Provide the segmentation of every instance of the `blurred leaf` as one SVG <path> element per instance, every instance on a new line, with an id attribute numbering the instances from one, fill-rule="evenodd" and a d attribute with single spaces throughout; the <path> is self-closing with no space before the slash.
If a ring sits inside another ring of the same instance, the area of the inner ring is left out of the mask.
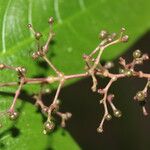
<path id="1" fill-rule="evenodd" d="M 62 0 L 0 0 L 0 27 L 1 31 L 0 42 L 0 62 L 16 66 L 20 65 L 25 66 L 28 70 L 28 76 L 43 75 L 48 75 L 50 71 L 45 68 L 40 66 L 30 58 L 31 51 L 35 50 L 32 34 L 27 30 L 26 25 L 31 22 L 37 30 L 45 33 L 44 40 L 49 28 L 47 22 L 49 16 L 54 16 L 56 22 L 53 29 L 56 31 L 56 37 L 54 43 L 51 48 L 50 56 L 52 52 L 54 55 L 51 59 L 59 69 L 66 73 L 75 73 L 82 72 L 84 63 L 82 59 L 82 53 L 89 53 L 98 43 L 98 34 L 100 30 L 104 28 L 109 30 L 111 32 L 119 32 L 120 27 L 126 27 L 131 39 L 129 43 L 124 45 L 116 46 L 106 51 L 103 56 L 104 59 L 112 59 L 118 56 L 123 52 L 143 34 L 149 30 L 150 24 L 149 9 L 150 1 L 146 0 L 143 3 L 143 0 L 132 1 L 128 0 L 112 0 L 114 1 L 106 0 L 97 0 L 93 1 L 89 0 L 70 0 L 68 1 Z M 61 136 L 60 131 L 53 134 L 52 137 L 44 136 L 41 133 L 41 119 L 38 113 L 36 115 L 34 108 L 29 104 L 25 104 L 22 110 L 22 117 L 18 120 L 17 125 L 21 133 L 17 138 L 12 138 L 9 131 L 5 136 L 3 129 L 2 128 L 1 134 L 2 148 L 6 143 L 6 146 L 14 144 L 13 149 L 17 149 L 19 144 L 20 149 L 29 149 L 33 147 L 32 149 L 43 149 L 47 143 L 51 145 L 49 140 L 53 140 L 52 145 L 57 150 L 66 149 L 79 149 L 66 131 L 66 138 Z M 0 77 L 1 82 L 16 80 L 14 73 L 3 71 Z M 3 94 L 1 97 L 1 104 L 0 108 L 3 110 L 8 108 L 13 97 L 4 97 L 8 94 Z M 37 91 L 38 87 L 34 87 L 27 86 L 26 89 L 30 93 Z M 9 129 L 11 126 L 7 119 L 2 119 L 7 126 L 4 128 Z M 5 88 L 2 90 L 6 90 L 9 92 L 14 92 L 14 88 Z M 56 139 L 62 138 L 60 141 Z M 59 145 L 59 141 L 63 142 Z M 61 146 L 58 148 L 55 146 Z"/>

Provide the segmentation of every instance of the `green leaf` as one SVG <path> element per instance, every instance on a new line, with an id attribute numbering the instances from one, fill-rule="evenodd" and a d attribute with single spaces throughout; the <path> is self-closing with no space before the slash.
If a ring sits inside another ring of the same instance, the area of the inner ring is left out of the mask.
<path id="1" fill-rule="evenodd" d="M 31 51 L 36 50 L 31 33 L 27 30 L 26 25 L 31 22 L 36 29 L 37 30 L 43 32 L 45 40 L 49 29 L 47 21 L 50 16 L 54 16 L 55 21 L 54 29 L 56 32 L 55 42 L 51 49 L 55 56 L 51 58 L 53 62 L 59 69 L 68 74 L 75 73 L 83 72 L 84 61 L 82 59 L 82 53 L 89 53 L 93 49 L 94 49 L 99 42 L 98 38 L 98 34 L 101 29 L 107 29 L 111 32 L 119 32 L 120 27 L 127 27 L 127 32 L 131 38 L 128 44 L 122 44 L 106 50 L 103 56 L 103 59 L 113 59 L 121 54 L 143 34 L 149 29 L 150 25 L 149 8 L 150 2 L 147 0 L 143 1 L 143 0 L 132 1 L 128 0 L 112 1 L 108 0 L 70 0 L 68 1 L 62 0 L 0 0 L 0 27 L 1 31 L 0 40 L 0 63 L 4 63 L 15 66 L 25 66 L 28 70 L 27 75 L 31 77 L 37 75 L 50 75 L 49 70 L 41 67 L 30 58 Z M 15 125 L 20 134 L 15 137 L 13 137 L 10 129 L 12 125 L 7 118 L 2 118 L 2 123 L 5 125 L 0 134 L 1 140 L 1 147 L 8 149 L 11 145 L 11 149 L 22 149 L 42 149 L 49 145 L 56 150 L 67 149 L 65 150 L 74 149 L 80 149 L 75 142 L 65 130 L 65 136 L 61 135 L 61 131 L 54 132 L 51 136 L 45 136 L 41 133 L 42 129 L 42 119 L 40 115 L 36 113 L 34 108 L 31 104 L 19 102 L 17 108 L 21 108 L 21 116 Z M 0 110 L 6 110 L 9 106 L 13 98 L 11 95 L 9 98 L 7 93 L 2 93 L 0 99 L 1 103 Z M 2 71 L 0 78 L 1 82 L 16 80 L 16 74 L 9 71 Z M 37 91 L 39 87 L 27 86 L 26 90 L 30 93 Z M 15 88 L 3 88 L 1 91 L 14 92 Z"/>
<path id="2" fill-rule="evenodd" d="M 42 118 L 40 114 L 36 112 L 36 108 L 35 110 L 32 105 L 27 103 L 23 103 L 18 107 L 24 109 L 22 110 L 19 118 L 20 119 L 13 123 L 11 123 L 8 119 L 4 118 L 3 117 L 2 122 L 4 127 L 0 133 L 0 148 L 6 149 L 10 149 L 10 146 L 12 150 L 17 150 L 19 146 L 19 150 L 23 150 L 40 149 L 38 150 L 45 149 L 51 149 L 49 148 L 56 150 L 68 149 L 78 150 L 80 149 L 72 138 L 68 132 L 60 128 L 49 135 L 44 135 L 42 132 L 43 129 Z"/>

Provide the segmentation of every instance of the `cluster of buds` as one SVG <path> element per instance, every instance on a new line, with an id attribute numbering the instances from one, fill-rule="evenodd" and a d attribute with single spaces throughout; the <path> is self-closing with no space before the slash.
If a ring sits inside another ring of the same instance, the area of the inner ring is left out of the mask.
<path id="1" fill-rule="evenodd" d="M 103 132 L 104 128 L 103 128 L 105 120 L 110 121 L 112 118 L 112 116 L 108 109 L 108 104 L 112 110 L 115 117 L 120 118 L 122 115 L 121 111 L 114 105 L 113 100 L 115 95 L 108 92 L 113 83 L 120 79 L 120 78 L 133 77 L 146 79 L 147 81 L 145 88 L 141 91 L 137 92 L 136 96 L 133 98 L 142 106 L 143 114 L 146 115 L 148 114 L 145 107 L 147 94 L 150 87 L 150 74 L 139 71 L 136 69 L 136 65 L 140 65 L 144 63 L 145 60 L 150 61 L 148 54 L 144 54 L 139 50 L 133 51 L 133 58 L 132 62 L 128 63 L 121 56 L 118 63 L 122 66 L 117 73 L 111 73 L 109 69 L 115 66 L 110 61 L 103 65 L 101 62 L 101 57 L 103 53 L 108 47 L 119 43 L 123 43 L 127 42 L 129 37 L 125 34 L 125 30 L 123 27 L 119 33 L 119 34 L 114 33 L 110 33 L 105 30 L 102 30 L 99 35 L 100 41 L 97 47 L 89 54 L 84 54 L 83 58 L 85 62 L 85 69 L 83 73 L 77 74 L 66 75 L 55 67 L 55 65 L 48 59 L 46 55 L 49 49 L 50 44 L 55 34 L 53 31 L 53 25 L 54 21 L 51 16 L 48 22 L 50 27 L 49 34 L 48 38 L 44 45 L 41 45 L 40 40 L 42 38 L 42 34 L 36 31 L 31 24 L 28 24 L 28 28 L 30 29 L 34 36 L 37 43 L 37 47 L 36 51 L 32 54 L 32 58 L 35 59 L 41 58 L 48 64 L 50 68 L 54 71 L 55 75 L 42 78 L 30 78 L 26 76 L 26 69 L 23 67 L 14 67 L 3 64 L 0 64 L 0 70 L 9 69 L 17 72 L 18 78 L 18 82 L 1 83 L 0 87 L 5 86 L 19 86 L 15 94 L 14 99 L 9 109 L 4 112 L 1 112 L 1 115 L 8 115 L 11 120 L 15 120 L 20 115 L 15 111 L 15 107 L 18 97 L 21 93 L 21 89 L 27 84 L 37 84 L 41 85 L 41 90 L 36 94 L 33 97 L 35 101 L 35 106 L 41 109 L 41 111 L 47 118 L 43 128 L 43 133 L 46 134 L 52 131 L 55 127 L 55 114 L 61 118 L 61 124 L 60 122 L 61 127 L 66 127 L 66 121 L 71 118 L 72 114 L 69 112 L 63 113 L 59 111 L 60 105 L 59 95 L 62 88 L 66 82 L 71 79 L 77 79 L 82 78 L 91 77 L 92 83 L 91 90 L 98 93 L 100 95 L 100 99 L 99 103 L 103 105 L 104 109 L 104 114 L 97 129 L 98 132 Z M 54 97 L 51 104 L 48 106 L 43 103 L 43 95 L 46 93 L 50 94 L 50 90 L 44 89 L 44 86 L 48 84 L 52 84 L 55 82 L 59 83 Z M 98 84 L 97 77 L 109 78 L 109 82 L 104 88 L 100 88 Z"/>
<path id="2" fill-rule="evenodd" d="M 100 40 L 104 40 L 103 41 L 101 44 L 101 45 L 105 45 L 112 42 L 119 37 L 116 35 L 118 34 L 114 33 L 108 33 L 108 31 L 104 30 L 102 30 L 99 35 Z M 123 34 L 125 30 L 125 28 L 122 28 L 121 31 L 120 36 L 119 34 L 120 38 L 119 36 L 121 42 L 127 42 L 129 38 L 128 35 L 123 35 Z"/>

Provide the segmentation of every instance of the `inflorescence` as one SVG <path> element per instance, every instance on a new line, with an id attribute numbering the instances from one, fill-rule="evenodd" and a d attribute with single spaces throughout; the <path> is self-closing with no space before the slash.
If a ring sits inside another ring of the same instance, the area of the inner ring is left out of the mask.
<path id="1" fill-rule="evenodd" d="M 139 91 L 135 96 L 134 99 L 139 102 L 142 109 L 144 115 L 148 115 L 147 111 L 145 107 L 146 102 L 145 98 L 147 97 L 148 88 L 150 88 L 150 74 L 139 71 L 136 70 L 136 66 L 143 64 L 144 61 L 150 61 L 148 54 L 144 54 L 139 50 L 135 50 L 133 53 L 133 58 L 132 62 L 128 63 L 121 57 L 119 60 L 119 64 L 122 66 L 116 74 L 110 72 L 110 68 L 114 66 L 112 62 L 109 62 L 103 65 L 101 63 L 101 57 L 104 51 L 110 46 L 120 43 L 124 43 L 128 41 L 128 35 L 124 35 L 126 29 L 122 28 L 119 34 L 113 33 L 109 33 L 105 30 L 102 30 L 99 35 L 100 42 L 96 48 L 88 55 L 84 54 L 83 58 L 85 62 L 85 69 L 84 73 L 76 74 L 66 75 L 55 67 L 53 63 L 48 59 L 46 55 L 49 49 L 50 44 L 55 34 L 53 31 L 53 25 L 54 21 L 51 16 L 48 22 L 50 27 L 49 34 L 48 38 L 44 45 L 40 45 L 40 40 L 42 36 L 40 32 L 35 31 L 32 25 L 28 23 L 28 27 L 34 35 L 35 39 L 37 43 L 37 51 L 32 54 L 32 58 L 34 59 L 42 58 L 49 66 L 54 72 L 56 76 L 50 76 L 43 78 L 28 78 L 26 75 L 26 69 L 23 67 L 17 67 L 9 66 L 4 64 L 0 64 L 0 70 L 9 69 L 17 72 L 18 76 L 18 82 L 1 83 L 0 86 L 18 86 L 12 103 L 8 110 L 2 114 L 9 116 L 10 120 L 15 120 L 18 116 L 18 112 L 16 112 L 15 107 L 18 98 L 24 85 L 29 84 L 41 84 L 41 89 L 39 93 L 34 95 L 35 102 L 35 106 L 40 107 L 42 113 L 47 117 L 47 121 L 44 123 L 44 127 L 43 132 L 45 134 L 50 132 L 54 129 L 55 125 L 54 120 L 54 115 L 60 116 L 61 120 L 61 126 L 64 127 L 66 126 L 66 121 L 73 115 L 69 112 L 63 113 L 59 111 L 60 104 L 60 100 L 58 98 L 61 90 L 67 80 L 78 78 L 82 78 L 91 77 L 92 79 L 92 83 L 91 90 L 98 93 L 101 97 L 99 102 L 103 105 L 104 109 L 104 114 L 97 130 L 99 133 L 103 133 L 103 127 L 105 120 L 110 121 L 112 117 L 108 109 L 108 104 L 113 111 L 113 115 L 118 118 L 122 116 L 121 110 L 117 109 L 113 102 L 114 94 L 108 93 L 111 85 L 119 79 L 122 78 L 134 77 L 146 79 L 147 82 L 143 90 Z M 54 82 L 58 82 L 58 86 L 52 103 L 48 106 L 44 105 L 42 98 L 42 95 L 46 92 L 50 92 L 44 89 L 42 85 L 56 83 Z M 103 88 L 98 88 L 98 84 L 97 79 L 98 76 L 108 78 L 109 80 L 108 84 Z"/>

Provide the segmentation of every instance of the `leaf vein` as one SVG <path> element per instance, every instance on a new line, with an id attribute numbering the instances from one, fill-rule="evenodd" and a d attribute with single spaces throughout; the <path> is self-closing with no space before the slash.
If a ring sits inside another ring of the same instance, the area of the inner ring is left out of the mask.
<path id="1" fill-rule="evenodd" d="M 81 10 L 85 10 L 85 5 L 84 0 L 78 0 Z"/>
<path id="2" fill-rule="evenodd" d="M 7 14 L 10 6 L 11 0 L 9 0 L 5 10 L 3 19 L 2 30 L 2 52 L 5 53 L 6 51 L 6 43 L 5 39 L 6 29 L 6 24 Z"/>
<path id="3" fill-rule="evenodd" d="M 61 25 L 62 21 L 61 16 L 60 17 L 59 4 L 59 0 L 54 0 L 54 9 L 56 16 L 56 17 L 58 21 L 58 23 L 60 23 Z"/>
<path id="4" fill-rule="evenodd" d="M 33 24 L 32 21 L 32 0 L 29 0 L 28 13 L 28 23 Z M 33 34 L 30 32 L 31 37 L 33 37 Z"/>

